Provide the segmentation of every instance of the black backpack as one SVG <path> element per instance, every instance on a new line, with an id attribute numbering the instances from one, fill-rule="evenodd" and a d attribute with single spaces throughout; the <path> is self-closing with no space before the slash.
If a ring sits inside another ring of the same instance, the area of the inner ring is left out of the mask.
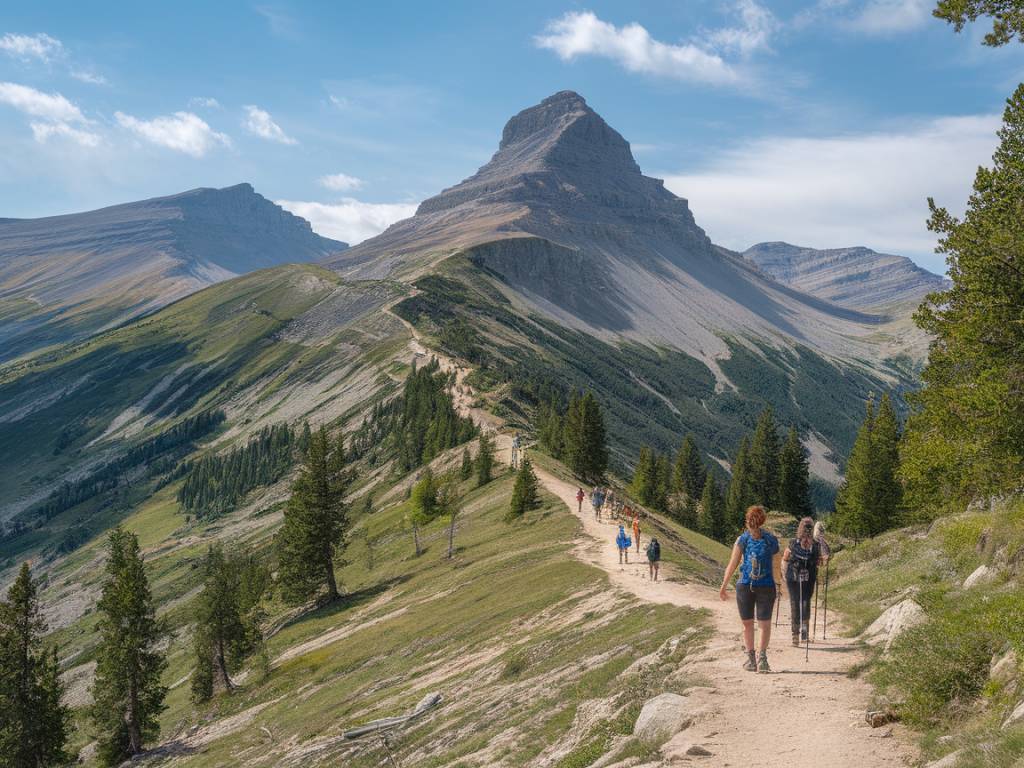
<path id="1" fill-rule="evenodd" d="M 655 562 L 660 560 L 660 544 L 656 538 L 652 538 L 647 546 L 646 553 L 649 561 Z"/>
<path id="2" fill-rule="evenodd" d="M 810 550 L 805 550 L 797 545 L 796 539 L 790 543 L 790 557 L 787 576 L 789 581 L 800 582 L 810 582 L 815 580 L 818 562 L 820 558 L 820 550 L 818 542 L 814 541 Z"/>

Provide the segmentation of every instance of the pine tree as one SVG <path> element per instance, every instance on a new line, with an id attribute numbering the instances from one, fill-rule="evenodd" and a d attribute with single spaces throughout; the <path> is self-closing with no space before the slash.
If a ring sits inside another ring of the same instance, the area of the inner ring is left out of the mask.
<path id="1" fill-rule="evenodd" d="M 249 556 L 226 556 L 220 544 L 211 547 L 204 561 L 204 581 L 203 590 L 197 599 L 194 638 L 197 667 L 192 677 L 192 694 L 195 701 L 206 701 L 219 691 L 231 691 L 233 687 L 230 675 L 262 642 L 259 626 L 260 615 L 258 605 L 268 584 L 268 579 L 259 572 L 265 570 Z"/>
<path id="2" fill-rule="evenodd" d="M 448 516 L 448 541 L 447 558 L 452 559 L 454 552 L 454 541 L 457 519 L 461 509 L 462 496 L 458 483 L 453 479 L 449 479 L 440 485 L 437 497 L 438 514 Z"/>
<path id="3" fill-rule="evenodd" d="M 653 494 L 649 504 L 656 510 L 666 510 L 668 506 L 668 494 L 671 481 L 671 463 L 667 456 L 659 454 L 655 457 L 654 472 L 654 479 Z"/>
<path id="4" fill-rule="evenodd" d="M 912 408 L 901 450 L 901 472 L 909 505 L 923 517 L 933 517 L 936 510 L 974 498 L 1017 488 L 1024 473 L 1024 323 L 1020 322 L 1024 300 L 1024 239 L 1020 203 L 1024 196 L 1024 82 L 1007 101 L 997 147 L 990 166 L 978 168 L 964 215 L 959 218 L 929 199 L 931 216 L 928 227 L 939 236 L 938 252 L 946 254 L 950 289 L 929 295 L 914 317 L 931 339 L 927 364 L 921 374 L 923 387 L 907 396 Z M 987 6 L 995 21 L 993 44 L 1004 42 L 1003 33 L 1012 35 L 1024 21 L 1015 0 L 942 0 L 938 8 L 957 15 Z"/>
<path id="5" fill-rule="evenodd" d="M 896 527 L 901 524 L 902 496 L 902 487 L 898 479 L 899 461 L 899 445 L 901 437 L 901 428 L 899 420 L 888 393 L 881 398 L 872 430 L 874 503 L 876 508 L 877 533 Z"/>
<path id="6" fill-rule="evenodd" d="M 332 443 L 325 428 L 321 427 L 311 438 L 304 465 L 292 488 L 292 494 L 285 509 L 284 523 L 276 538 L 279 555 L 279 578 L 284 599 L 294 603 L 301 603 L 315 596 L 319 589 L 326 586 L 328 601 L 336 600 L 339 595 L 334 569 L 335 553 L 343 546 L 348 527 L 348 512 L 345 497 L 350 481 L 345 465 L 344 443 L 342 437 Z"/>
<path id="7" fill-rule="evenodd" d="M 0 605 L 0 768 L 40 768 L 67 763 L 72 758 L 64 751 L 71 723 L 71 712 L 60 702 L 63 691 L 55 649 L 47 650 L 43 647 L 43 636 L 46 631 L 46 625 L 41 615 L 36 586 L 26 562 Z"/>
<path id="8" fill-rule="evenodd" d="M 856 539 L 872 536 L 881 529 L 880 520 L 876 517 L 875 492 L 875 466 L 873 436 L 875 417 L 873 400 L 868 399 L 865 418 L 859 430 L 848 460 L 844 480 L 837 493 L 835 511 L 831 518 L 832 523 L 837 532 Z"/>
<path id="9" fill-rule="evenodd" d="M 578 393 L 573 390 L 563 423 L 563 451 L 565 462 L 576 473 L 576 468 L 582 466 L 584 461 L 582 437 L 583 423 L 582 401 Z"/>
<path id="10" fill-rule="evenodd" d="M 750 445 L 749 437 L 743 436 L 732 469 L 731 478 L 727 494 L 726 511 L 728 526 L 740 529 L 744 529 L 746 511 L 749 506 L 755 503 L 755 497 L 750 474 L 750 461 L 749 457 Z"/>
<path id="11" fill-rule="evenodd" d="M 510 520 L 521 517 L 528 511 L 534 509 L 539 503 L 538 482 L 531 463 L 528 458 L 524 458 L 518 471 L 512 493 L 509 511 L 505 519 Z"/>
<path id="12" fill-rule="evenodd" d="M 791 427 L 780 455 L 779 470 L 779 501 L 778 506 L 780 510 L 798 519 L 812 515 L 813 505 L 810 494 L 809 465 L 806 453 L 795 427 Z"/>
<path id="13" fill-rule="evenodd" d="M 412 522 L 418 527 L 422 527 L 434 520 L 438 513 L 438 502 L 437 497 L 439 485 L 428 467 L 422 473 L 418 481 L 413 485 L 410 498 Z"/>
<path id="14" fill-rule="evenodd" d="M 563 458 L 564 450 L 564 420 L 556 401 L 552 400 L 538 408 L 537 427 L 538 440 L 553 458 L 559 459 Z"/>
<path id="15" fill-rule="evenodd" d="M 159 715 L 166 708 L 164 701 L 167 691 L 160 679 L 167 664 L 161 646 L 168 633 L 164 624 L 157 619 L 136 536 L 118 526 L 110 533 L 107 546 L 106 575 L 98 607 L 101 617 L 97 625 L 100 638 L 90 712 L 98 740 L 97 755 L 103 764 L 113 766 L 142 751 L 145 743 L 159 735 Z"/>
<path id="16" fill-rule="evenodd" d="M 493 439 L 488 433 L 482 432 L 479 439 L 479 447 L 475 463 L 476 469 L 478 487 L 485 485 L 493 480 L 493 470 L 495 459 L 495 447 Z"/>
<path id="17" fill-rule="evenodd" d="M 649 505 L 655 493 L 655 485 L 657 481 L 656 472 L 657 472 L 655 454 L 649 446 L 642 446 L 640 451 L 630 488 L 631 493 L 641 504 Z"/>
<path id="18" fill-rule="evenodd" d="M 727 534 L 725 501 L 718 483 L 708 470 L 705 476 L 697 524 L 698 531 L 715 540 L 722 540 Z"/>
<path id="19" fill-rule="evenodd" d="M 570 467 L 576 475 L 590 482 L 598 482 L 605 475 L 609 459 L 605 424 L 601 408 L 594 394 L 588 391 L 578 403 L 579 421 L 578 430 L 574 429 L 577 433 L 575 450 L 570 454 Z"/>
<path id="20" fill-rule="evenodd" d="M 671 490 L 672 494 L 681 494 L 694 502 L 702 496 L 707 469 L 705 465 L 692 435 L 687 435 L 676 459 L 673 471 Z"/>
<path id="21" fill-rule="evenodd" d="M 467 447 L 463 450 L 460 469 L 460 479 L 464 481 L 469 479 L 473 473 L 473 461 L 469 449 Z"/>
<path id="22" fill-rule="evenodd" d="M 759 417 L 749 449 L 749 459 L 750 481 L 755 503 L 763 505 L 768 509 L 776 509 L 778 502 L 780 444 L 772 406 L 766 406 Z"/>

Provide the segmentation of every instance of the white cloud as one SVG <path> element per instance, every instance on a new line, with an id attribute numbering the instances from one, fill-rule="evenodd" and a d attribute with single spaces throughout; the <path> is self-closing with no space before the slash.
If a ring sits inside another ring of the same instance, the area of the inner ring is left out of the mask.
<path id="1" fill-rule="evenodd" d="M 7 104 L 24 113 L 33 117 L 60 122 L 87 122 L 79 108 L 59 93 L 46 93 L 27 86 L 8 82 L 0 82 L 0 103 Z"/>
<path id="2" fill-rule="evenodd" d="M 58 40 L 44 33 L 33 35 L 26 35 L 7 33 L 0 40 L 0 49 L 9 55 L 26 61 L 34 59 L 44 62 L 48 62 L 63 55 L 64 51 L 62 43 Z"/>
<path id="3" fill-rule="evenodd" d="M 323 176 L 317 181 L 320 185 L 330 190 L 342 192 L 355 190 L 361 188 L 364 184 L 362 179 L 342 173 L 337 173 Z"/>
<path id="4" fill-rule="evenodd" d="M 69 74 L 75 79 L 85 83 L 96 85 L 107 85 L 108 83 L 107 79 L 103 76 L 87 70 L 76 69 L 72 69 Z"/>
<path id="5" fill-rule="evenodd" d="M 195 97 L 189 100 L 189 106 L 193 108 L 219 109 L 221 106 L 217 99 L 210 97 Z"/>
<path id="6" fill-rule="evenodd" d="M 413 215 L 417 207 L 416 203 L 388 203 L 382 204 L 368 203 L 350 198 L 345 198 L 334 204 L 324 203 L 282 200 L 274 201 L 280 206 L 308 220 L 318 234 L 340 240 L 353 245 L 378 234 L 395 222 Z"/>
<path id="7" fill-rule="evenodd" d="M 934 4 L 931 0 L 869 0 L 848 23 L 851 28 L 872 35 L 884 35 L 909 31 L 924 25 L 931 17 L 931 9 Z"/>
<path id="8" fill-rule="evenodd" d="M 254 105 L 248 105 L 244 107 L 247 116 L 242 126 L 249 132 L 264 139 L 288 145 L 294 145 L 299 142 L 290 137 L 274 122 L 269 113 Z"/>
<path id="9" fill-rule="evenodd" d="M 711 31 L 707 33 L 709 43 L 715 48 L 723 52 L 736 52 L 745 57 L 758 51 L 769 49 L 771 40 L 781 25 L 770 10 L 759 4 L 754 0 L 738 0 L 735 9 L 740 18 L 740 25 Z"/>
<path id="10" fill-rule="evenodd" d="M 101 143 L 101 138 L 98 134 L 91 131 L 73 127 L 65 123 L 44 123 L 32 122 L 31 127 L 35 140 L 39 143 L 45 143 L 53 136 L 66 138 L 84 147 L 95 148 Z"/>
<path id="11" fill-rule="evenodd" d="M 692 43 L 668 44 L 654 39 L 642 25 L 634 23 L 619 27 L 601 20 L 592 12 L 568 12 L 560 18 L 549 22 L 544 33 L 534 38 L 537 47 L 553 50 L 561 59 L 568 61 L 587 55 L 603 57 L 615 61 L 628 71 L 716 85 L 738 83 L 742 78 L 738 72 L 718 54 Z"/>
<path id="12" fill-rule="evenodd" d="M 963 210 L 978 165 L 990 162 L 1000 121 L 998 114 L 940 118 L 900 130 L 819 138 L 766 137 L 745 143 L 710 160 L 705 170 L 665 177 L 668 189 L 690 200 L 695 217 L 716 242 L 740 250 L 760 241 L 781 240 L 814 247 L 868 246 L 878 250 L 917 256 L 921 262 L 941 271 L 941 258 L 927 255 L 934 249 L 935 237 L 926 230 L 927 196 L 954 210 Z"/>
<path id="13" fill-rule="evenodd" d="M 193 113 L 180 111 L 168 116 L 160 116 L 150 120 L 142 120 L 121 112 L 116 112 L 115 117 L 119 125 L 150 143 L 184 153 L 194 157 L 201 157 L 217 145 L 230 146 L 229 136 L 214 130 L 203 120 Z"/>

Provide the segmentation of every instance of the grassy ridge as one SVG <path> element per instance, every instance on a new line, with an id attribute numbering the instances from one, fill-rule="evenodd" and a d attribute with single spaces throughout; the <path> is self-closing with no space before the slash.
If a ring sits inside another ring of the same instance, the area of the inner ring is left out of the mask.
<path id="1" fill-rule="evenodd" d="M 1011 651 L 1019 660 L 1024 659 L 1024 594 L 1019 585 L 1024 572 L 1024 500 L 1016 499 L 938 520 L 930 526 L 894 531 L 845 550 L 836 557 L 832 594 L 852 633 L 860 633 L 888 606 L 909 597 L 924 609 L 925 621 L 901 634 L 886 654 L 876 650 L 867 667 L 869 678 L 896 707 L 905 721 L 921 731 L 926 755 L 932 758 L 960 749 L 961 768 L 1012 768 L 1024 757 L 1024 723 L 1003 729 L 1003 722 L 1024 694 L 1024 677 L 1018 671 L 1010 681 L 990 679 L 991 664 Z M 992 570 L 985 584 L 964 589 L 964 579 L 982 565 Z"/>

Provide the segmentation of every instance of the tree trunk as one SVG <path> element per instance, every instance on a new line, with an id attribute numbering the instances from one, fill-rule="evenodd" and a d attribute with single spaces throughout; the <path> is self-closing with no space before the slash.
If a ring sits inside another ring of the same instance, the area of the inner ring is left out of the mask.
<path id="1" fill-rule="evenodd" d="M 448 547 L 447 558 L 450 559 L 453 557 L 453 545 L 455 528 L 456 518 L 456 514 L 452 513 L 448 533 Z"/>
<path id="2" fill-rule="evenodd" d="M 328 601 L 334 601 L 339 598 L 339 594 L 334 569 L 333 557 L 330 548 L 326 550 L 324 560 L 325 576 L 328 589 Z"/>
<path id="3" fill-rule="evenodd" d="M 214 690 L 220 689 L 227 691 L 233 690 L 234 686 L 230 679 L 227 667 L 223 640 L 218 640 L 216 646 L 214 657 Z"/>
<path id="4" fill-rule="evenodd" d="M 415 554 L 418 558 L 421 554 L 421 550 L 419 538 L 418 533 L 418 526 L 414 523 L 412 527 L 413 536 L 414 540 Z"/>
<path id="5" fill-rule="evenodd" d="M 129 692 L 129 710 L 127 714 L 127 726 L 129 742 L 129 754 L 136 755 L 141 753 L 143 748 L 141 730 L 139 724 L 139 703 L 137 686 L 134 681 L 130 683 Z"/>

